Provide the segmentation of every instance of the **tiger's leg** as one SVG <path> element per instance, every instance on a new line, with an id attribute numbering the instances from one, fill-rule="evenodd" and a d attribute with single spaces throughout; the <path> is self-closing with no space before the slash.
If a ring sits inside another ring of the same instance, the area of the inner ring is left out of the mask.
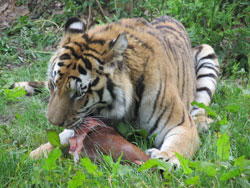
<path id="1" fill-rule="evenodd" d="M 21 87 L 25 89 L 26 93 L 26 95 L 31 96 L 37 93 L 41 93 L 41 88 L 47 88 L 48 90 L 47 81 L 31 81 L 29 82 L 17 82 L 11 85 L 9 89 L 13 89 L 17 87 Z"/>
<path id="2" fill-rule="evenodd" d="M 175 92 L 172 92 L 172 96 L 170 92 L 165 97 L 164 107 L 158 109 L 159 113 L 152 113 L 154 114 L 149 122 L 151 126 L 151 129 L 148 131 L 151 137 L 156 134 L 156 139 L 155 137 L 154 144 L 155 148 L 150 149 L 145 152 L 153 158 L 157 158 L 162 159 L 171 163 L 179 165 L 179 162 L 174 152 L 176 152 L 186 157 L 192 157 L 195 153 L 199 145 L 199 136 L 194 122 L 191 116 L 180 98 L 180 96 L 175 94 Z M 148 116 L 145 111 L 144 118 L 146 120 Z M 168 90 L 174 90 L 174 87 L 168 87 Z M 144 104 L 150 104 L 147 100 Z M 145 108 L 142 109 L 150 109 L 149 107 Z M 148 122 L 147 119 L 144 123 Z"/>
<path id="3" fill-rule="evenodd" d="M 162 159 L 165 161 L 168 161 L 171 165 L 176 164 L 179 168 L 180 164 L 180 163 L 178 159 L 175 154 L 176 151 L 178 153 L 185 157 L 189 158 L 193 156 L 197 150 L 199 146 L 199 139 L 196 126 L 192 119 L 190 121 L 187 113 L 185 117 L 185 118 L 186 123 L 176 126 L 169 130 L 167 134 L 166 134 L 162 143 L 160 147 L 160 149 L 154 148 L 147 150 L 146 152 L 151 158 L 155 158 Z"/>
<path id="4" fill-rule="evenodd" d="M 212 47 L 208 45 L 204 44 L 197 47 L 193 48 L 193 56 L 195 61 L 195 65 L 196 79 L 197 80 L 196 87 L 196 95 L 194 100 L 207 106 L 211 103 L 211 100 L 216 88 L 217 81 L 219 74 L 219 66 L 218 59 Z M 208 128 L 208 124 L 212 122 L 212 120 L 208 118 L 207 118 L 205 109 L 199 108 L 197 106 L 193 106 L 190 112 L 197 125 L 199 130 L 201 130 L 206 131 Z"/>

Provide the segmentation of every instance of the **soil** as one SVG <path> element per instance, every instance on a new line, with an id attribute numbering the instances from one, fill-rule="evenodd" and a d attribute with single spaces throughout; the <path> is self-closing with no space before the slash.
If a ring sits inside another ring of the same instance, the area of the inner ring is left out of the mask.
<path id="1" fill-rule="evenodd" d="M 19 18 L 19 16 L 24 16 L 29 14 L 30 12 L 28 9 L 28 7 L 24 5 L 18 6 L 15 5 L 15 0 L 0 0 L 0 31 L 7 27 L 11 27 L 11 26 L 15 20 Z"/>
<path id="2" fill-rule="evenodd" d="M 11 27 L 14 21 L 18 19 L 21 16 L 29 16 L 34 19 L 38 19 L 42 15 L 45 19 L 56 12 L 58 12 L 63 11 L 64 5 L 64 4 L 58 1 L 50 0 L 42 1 L 44 0 L 28 0 L 27 3 L 20 5 L 14 0 L 0 0 L 0 34 L 3 29 L 7 27 Z"/>

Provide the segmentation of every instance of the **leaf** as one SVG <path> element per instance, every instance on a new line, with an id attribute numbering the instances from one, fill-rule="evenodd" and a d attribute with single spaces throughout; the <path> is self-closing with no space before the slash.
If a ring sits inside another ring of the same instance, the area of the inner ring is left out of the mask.
<path id="1" fill-rule="evenodd" d="M 223 134 L 218 140 L 216 146 L 217 144 L 217 156 L 219 160 L 228 160 L 230 155 L 230 145 L 229 136 L 227 134 Z"/>
<path id="2" fill-rule="evenodd" d="M 196 176 L 185 180 L 185 184 L 188 185 L 200 185 L 200 180 L 199 176 Z"/>
<path id="3" fill-rule="evenodd" d="M 245 156 L 241 156 L 241 157 L 235 159 L 234 162 L 234 166 L 239 166 L 243 168 L 244 166 L 244 162 L 246 161 Z"/>
<path id="4" fill-rule="evenodd" d="M 228 121 L 227 123 L 227 118 L 225 114 L 223 119 L 219 121 L 219 125 L 223 126 L 221 125 L 227 125 Z"/>
<path id="5" fill-rule="evenodd" d="M 21 87 L 16 87 L 12 89 L 5 89 L 3 93 L 7 100 L 14 101 L 18 99 L 20 97 L 25 95 L 26 93 L 25 89 Z"/>
<path id="6" fill-rule="evenodd" d="M 198 103 L 197 101 L 193 101 L 193 102 L 190 104 L 194 106 L 194 105 L 200 108 L 201 108 L 205 109 L 207 114 L 211 116 L 213 116 L 217 118 L 218 116 L 213 110 L 204 104 L 202 103 Z"/>
<path id="7" fill-rule="evenodd" d="M 196 162 L 191 162 L 190 161 L 189 166 L 195 168 L 199 171 L 204 172 L 209 176 L 215 176 L 216 172 L 216 168 L 217 168 L 216 164 L 208 162 L 202 161 L 194 161 Z"/>
<path id="8" fill-rule="evenodd" d="M 51 144 L 52 145 L 55 147 L 60 147 L 61 146 L 60 139 L 59 135 L 58 134 L 55 130 L 49 130 L 47 133 L 47 138 L 48 140 Z"/>
<path id="9" fill-rule="evenodd" d="M 140 172 L 150 169 L 154 167 L 158 167 L 157 168 L 165 171 L 169 170 L 170 166 L 171 166 L 170 163 L 168 163 L 158 159 L 151 159 L 149 160 L 142 164 L 142 165 L 139 169 L 138 167 L 138 172 Z"/>
<path id="10" fill-rule="evenodd" d="M 131 132 L 132 131 L 128 128 L 130 127 L 128 126 L 124 123 L 120 122 L 122 123 L 119 123 L 116 127 L 117 131 L 123 136 L 126 137 L 128 137 Z"/>
<path id="11" fill-rule="evenodd" d="M 236 180 L 241 186 L 246 188 L 249 187 L 250 187 L 250 184 L 248 180 L 241 177 L 238 177 Z"/>
<path id="12" fill-rule="evenodd" d="M 104 174 L 100 171 L 98 171 L 98 167 L 94 164 L 93 164 L 89 158 L 84 158 L 80 160 L 82 161 L 81 162 L 82 166 L 84 166 L 88 172 L 90 174 L 91 174 L 96 177 L 102 176 Z"/>
<path id="13" fill-rule="evenodd" d="M 114 164 L 112 157 L 108 155 L 103 155 L 103 160 L 107 162 L 108 164 L 108 165 L 112 167 Z"/>
<path id="14" fill-rule="evenodd" d="M 222 175 L 220 178 L 221 181 L 225 181 L 232 178 L 236 176 L 239 176 L 240 174 L 240 170 L 238 169 L 235 169 L 231 170 Z"/>
<path id="15" fill-rule="evenodd" d="M 56 162 L 57 159 L 60 158 L 60 157 L 62 154 L 61 150 L 58 148 L 53 149 L 55 150 L 51 150 L 53 151 L 49 153 L 48 157 L 45 161 L 43 165 L 43 168 L 47 170 L 48 171 L 55 169 L 57 167 Z"/>
<path id="16" fill-rule="evenodd" d="M 123 152 L 119 157 L 117 161 L 113 166 L 112 168 L 112 172 L 111 177 L 115 177 L 117 174 L 118 168 L 120 164 L 121 159 L 123 155 Z"/>
<path id="17" fill-rule="evenodd" d="M 176 155 L 179 160 L 181 165 L 183 168 L 185 174 L 189 174 L 192 173 L 192 169 L 189 168 L 188 165 L 189 160 L 184 159 L 181 155 L 176 152 L 175 153 Z"/>
<path id="18" fill-rule="evenodd" d="M 134 131 L 144 137 L 148 137 L 148 134 L 146 130 L 144 129 L 139 129 Z"/>
<path id="19" fill-rule="evenodd" d="M 83 185 L 83 183 L 85 179 L 85 175 L 79 170 L 80 171 L 77 171 L 75 176 L 68 182 L 68 188 L 75 188 Z"/>

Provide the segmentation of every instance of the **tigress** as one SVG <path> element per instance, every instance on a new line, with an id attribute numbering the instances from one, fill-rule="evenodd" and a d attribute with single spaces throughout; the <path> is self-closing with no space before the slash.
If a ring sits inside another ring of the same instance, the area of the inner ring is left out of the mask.
<path id="1" fill-rule="evenodd" d="M 14 86 L 24 86 L 29 94 L 33 94 L 38 86 L 47 85 L 50 92 L 50 97 L 48 106 L 47 117 L 50 123 L 65 128 L 67 132 L 78 128 L 87 116 L 103 117 L 109 119 L 132 121 L 141 129 L 146 129 L 150 138 L 155 134 L 154 147 L 145 151 L 153 158 L 159 158 L 174 164 L 180 165 L 175 153 L 176 152 L 186 157 L 192 157 L 199 147 L 199 138 L 197 128 L 201 125 L 206 129 L 206 111 L 195 106 L 191 107 L 191 102 L 195 100 L 208 106 L 214 93 L 219 73 L 219 66 L 218 59 L 212 47 L 208 45 L 201 45 L 192 49 L 189 37 L 182 24 L 169 16 L 162 16 L 149 23 L 142 18 L 123 19 L 117 22 L 104 25 L 98 25 L 86 31 L 85 26 L 81 20 L 75 17 L 68 20 L 65 26 L 65 31 L 57 50 L 51 59 L 48 66 L 48 82 L 18 82 Z"/>

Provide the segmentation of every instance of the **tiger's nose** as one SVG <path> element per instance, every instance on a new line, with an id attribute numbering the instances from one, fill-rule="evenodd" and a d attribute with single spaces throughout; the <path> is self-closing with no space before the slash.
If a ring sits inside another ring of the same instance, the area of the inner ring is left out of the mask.
<path id="1" fill-rule="evenodd" d="M 49 122 L 54 125 L 59 126 L 63 126 L 64 125 L 64 121 L 54 121 L 53 118 L 48 118 Z"/>

